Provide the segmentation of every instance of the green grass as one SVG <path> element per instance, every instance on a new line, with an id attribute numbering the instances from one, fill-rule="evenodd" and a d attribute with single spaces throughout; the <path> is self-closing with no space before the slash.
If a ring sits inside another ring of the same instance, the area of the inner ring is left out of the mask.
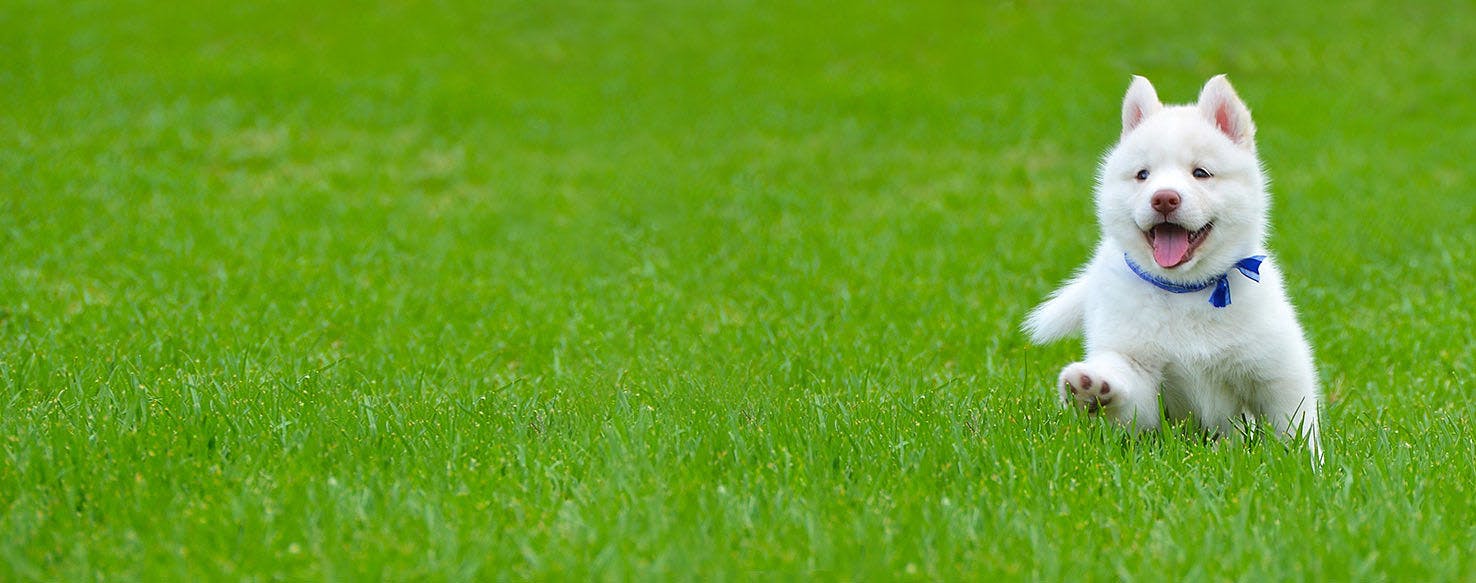
<path id="1" fill-rule="evenodd" d="M 1265 580 L 1476 579 L 1475 387 L 1476 230 L 1469 144 L 1475 143 L 1476 9 L 1466 4 L 1260 4 L 1217 12 L 1149 5 L 686 2 L 550 3 L 75 3 L 8 0 L 0 8 L 0 510 L 0 579 L 960 578 Z M 1131 73 L 1149 74 L 1167 101 L 1189 101 L 1207 76 L 1227 72 L 1255 112 L 1276 198 L 1273 242 L 1317 353 L 1326 391 L 1327 464 L 1320 473 L 1275 440 L 1211 444 L 1180 434 L 1127 442 L 1113 428 L 1057 410 L 1049 385 L 1078 346 L 1030 347 L 1016 328 L 1024 313 L 1085 258 L 1096 238 L 1089 197 L 1097 157 L 1116 138 L 1119 101 Z"/>

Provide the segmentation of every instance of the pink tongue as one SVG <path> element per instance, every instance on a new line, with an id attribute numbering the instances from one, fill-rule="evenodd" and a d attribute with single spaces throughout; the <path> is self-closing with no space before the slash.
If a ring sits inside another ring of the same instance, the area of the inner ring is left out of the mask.
<path id="1" fill-rule="evenodd" d="M 1154 258 L 1158 265 L 1165 268 L 1175 267 L 1184 261 L 1189 248 L 1188 231 L 1182 227 L 1170 224 L 1162 224 L 1155 227 L 1152 241 Z"/>

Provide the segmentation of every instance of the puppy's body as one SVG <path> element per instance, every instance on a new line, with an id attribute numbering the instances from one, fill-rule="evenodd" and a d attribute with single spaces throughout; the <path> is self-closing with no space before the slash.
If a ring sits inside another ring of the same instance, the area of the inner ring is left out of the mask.
<path id="1" fill-rule="evenodd" d="M 1157 429 L 1160 403 L 1168 419 L 1191 419 L 1208 432 L 1222 436 L 1248 420 L 1263 419 L 1283 434 L 1304 436 L 1319 460 L 1318 391 L 1312 355 L 1282 285 L 1281 273 L 1264 246 L 1269 198 L 1255 149 L 1250 114 L 1223 76 L 1210 80 L 1196 105 L 1163 107 L 1146 79 L 1136 78 L 1124 102 L 1122 139 L 1102 163 L 1096 196 L 1102 239 L 1093 257 L 1074 278 L 1032 313 L 1024 326 L 1038 344 L 1084 331 L 1087 359 L 1064 367 L 1057 383 L 1063 403 L 1099 413 L 1136 430 Z"/>

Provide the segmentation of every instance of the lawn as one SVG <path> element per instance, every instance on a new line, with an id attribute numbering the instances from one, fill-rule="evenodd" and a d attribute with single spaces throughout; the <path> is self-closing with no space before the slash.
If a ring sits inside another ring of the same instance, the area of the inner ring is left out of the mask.
<path id="1" fill-rule="evenodd" d="M 1476 7 L 1463 3 L 1244 4 L 1213 13 L 1176 4 L 769 2 L 58 2 L 0 1 L 0 579 L 871 579 L 1476 580 L 1476 412 L 1476 369 L 1476 196 L 1470 167 L 1476 136 Z M 1056 407 L 1051 382 L 1079 345 L 1030 346 L 1017 328 L 1025 313 L 1087 256 L 1097 236 L 1089 197 L 1097 159 L 1117 136 L 1119 102 L 1132 73 L 1150 76 L 1166 101 L 1189 101 L 1209 76 L 1225 72 L 1254 111 L 1275 200 L 1272 242 L 1315 350 L 1325 388 L 1326 466 L 1275 440 L 1209 443 L 1182 431 L 1140 441 Z"/>

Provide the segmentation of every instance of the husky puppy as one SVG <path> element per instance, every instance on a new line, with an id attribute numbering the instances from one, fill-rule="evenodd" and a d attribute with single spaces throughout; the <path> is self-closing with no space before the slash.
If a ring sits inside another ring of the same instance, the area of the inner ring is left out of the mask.
<path id="1" fill-rule="evenodd" d="M 1223 74 L 1207 81 L 1195 105 L 1164 106 L 1147 78 L 1133 77 L 1122 107 L 1122 135 L 1100 166 L 1095 199 L 1101 239 L 1091 260 L 1028 316 L 1023 328 L 1038 345 L 1084 331 L 1086 359 L 1064 366 L 1056 385 L 1064 405 L 1107 417 L 1132 430 L 1156 430 L 1162 416 L 1171 420 L 1190 419 L 1211 435 L 1229 435 L 1237 426 L 1264 420 L 1280 434 L 1305 438 L 1316 461 L 1321 459 L 1318 417 L 1319 392 L 1312 354 L 1282 285 L 1282 274 L 1266 248 L 1268 199 L 1267 182 L 1257 155 L 1251 114 Z"/>

